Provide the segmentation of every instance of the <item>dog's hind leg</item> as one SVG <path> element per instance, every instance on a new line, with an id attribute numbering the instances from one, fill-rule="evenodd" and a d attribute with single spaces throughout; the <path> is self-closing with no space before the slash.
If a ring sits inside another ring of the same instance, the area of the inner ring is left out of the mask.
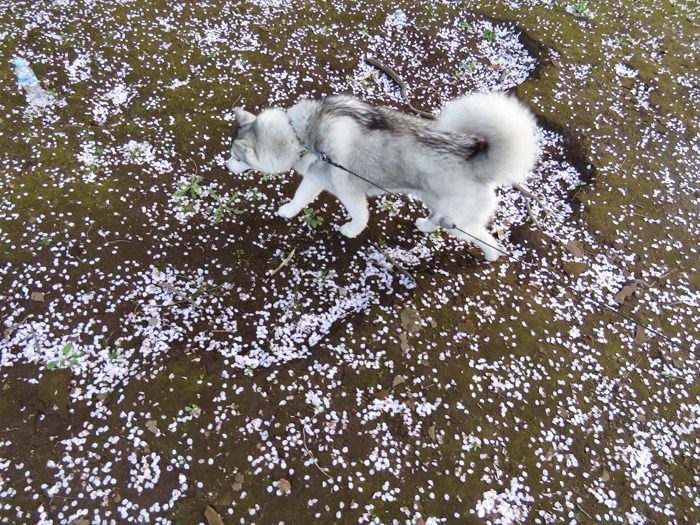
<path id="1" fill-rule="evenodd" d="M 302 181 L 297 189 L 293 198 L 290 202 L 280 207 L 277 212 L 278 215 L 285 218 L 291 218 L 297 215 L 320 194 L 323 189 L 320 185 L 308 177 L 303 177 Z"/>
<path id="2" fill-rule="evenodd" d="M 458 238 L 476 245 L 483 253 L 486 261 L 494 261 L 498 259 L 501 253 L 497 240 L 487 231 L 486 226 L 497 205 L 496 195 L 488 191 L 444 200 L 440 202 L 441 213 L 453 220 L 458 229 L 449 229 L 448 232 Z"/>
<path id="3" fill-rule="evenodd" d="M 351 218 L 351 221 L 341 226 L 340 233 L 347 237 L 352 238 L 356 237 L 366 228 L 369 218 L 369 213 L 367 203 L 367 196 L 363 193 L 353 192 L 341 195 L 337 195 L 342 204 L 345 206 Z"/>
<path id="4" fill-rule="evenodd" d="M 486 260 L 492 262 L 497 260 L 501 253 L 497 240 L 488 232 L 484 226 L 469 225 L 465 227 L 458 224 L 460 230 L 454 229 L 448 230 L 451 234 L 460 239 L 470 242 L 480 248 Z"/>

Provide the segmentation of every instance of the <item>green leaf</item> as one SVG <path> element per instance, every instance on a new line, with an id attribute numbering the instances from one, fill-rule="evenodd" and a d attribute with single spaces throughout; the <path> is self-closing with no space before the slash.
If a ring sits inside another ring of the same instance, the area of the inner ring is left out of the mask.
<path id="1" fill-rule="evenodd" d="M 73 346 L 72 343 L 67 343 L 62 350 L 62 354 L 65 356 L 67 356 L 70 352 L 71 351 Z"/>

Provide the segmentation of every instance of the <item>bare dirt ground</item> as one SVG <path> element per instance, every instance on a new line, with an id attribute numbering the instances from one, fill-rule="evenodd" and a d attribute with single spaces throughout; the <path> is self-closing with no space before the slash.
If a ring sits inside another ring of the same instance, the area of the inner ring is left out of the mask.
<path id="1" fill-rule="evenodd" d="M 421 523 L 697 523 L 700 513 L 698 220 L 700 157 L 697 5 L 687 2 L 597 4 L 509 0 L 491 8 L 471 2 L 222 2 L 0 1 L 0 51 L 28 59 L 55 101 L 44 109 L 27 108 L 9 65 L 0 71 L 0 467 L 0 524 L 176 523 L 180 524 Z M 492 228 L 508 257 L 486 264 L 477 250 L 440 233 L 425 235 L 412 227 L 423 206 L 412 198 L 379 197 L 372 202 L 371 227 L 357 239 L 345 239 L 337 231 L 346 214 L 333 197 L 323 196 L 304 216 L 288 221 L 274 215 L 299 182 L 297 174 L 231 176 L 221 167 L 234 125 L 232 107 L 288 106 L 300 98 L 347 91 L 372 102 L 408 110 L 397 86 L 363 59 L 376 57 L 399 72 L 412 88 L 412 104 L 434 113 L 453 96 L 476 90 L 511 90 L 538 115 L 543 155 L 528 183 L 547 209 L 506 187 Z"/>

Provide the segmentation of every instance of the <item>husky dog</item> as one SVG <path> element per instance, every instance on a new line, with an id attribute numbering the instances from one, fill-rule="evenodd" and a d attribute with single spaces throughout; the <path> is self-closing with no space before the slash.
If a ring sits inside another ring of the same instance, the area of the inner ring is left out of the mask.
<path id="1" fill-rule="evenodd" d="M 278 215 L 287 218 L 295 217 L 324 190 L 334 194 L 346 208 L 351 220 L 339 229 L 347 237 L 356 237 L 366 228 L 369 217 L 367 197 L 383 193 L 378 187 L 397 193 L 412 193 L 419 197 L 433 213 L 430 217 L 417 219 L 416 227 L 423 232 L 431 232 L 446 223 L 450 233 L 461 239 L 475 243 L 489 262 L 499 258 L 498 243 L 485 228 L 497 205 L 495 186 L 520 182 L 534 165 L 538 152 L 534 117 L 526 107 L 514 98 L 499 93 L 478 93 L 458 98 L 448 103 L 437 120 L 433 121 L 407 115 L 395 110 L 373 106 L 348 96 L 331 96 L 320 99 L 304 99 L 287 110 L 267 109 L 256 116 L 240 108 L 233 109 L 239 125 L 233 137 L 230 159 L 225 163 L 229 171 L 239 173 L 254 170 L 270 174 L 295 169 L 303 178 L 292 200 L 279 208 Z M 435 220 L 441 216 L 447 221 Z"/>

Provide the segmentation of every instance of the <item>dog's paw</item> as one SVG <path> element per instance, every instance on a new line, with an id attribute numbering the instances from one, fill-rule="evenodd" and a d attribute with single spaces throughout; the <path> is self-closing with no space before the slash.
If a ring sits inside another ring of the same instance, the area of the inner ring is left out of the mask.
<path id="1" fill-rule="evenodd" d="M 486 260 L 486 261 L 490 262 L 494 262 L 498 260 L 500 256 L 501 255 L 499 251 L 494 249 L 488 248 L 484 249 L 483 248 L 483 253 Z"/>
<path id="2" fill-rule="evenodd" d="M 433 232 L 437 230 L 438 226 L 431 221 L 427 218 L 418 218 L 415 222 L 417 229 L 422 232 L 429 233 Z"/>
<path id="3" fill-rule="evenodd" d="M 289 203 L 280 207 L 277 211 L 278 215 L 284 218 L 292 218 L 298 215 L 299 211 Z"/>
<path id="4" fill-rule="evenodd" d="M 364 225 L 359 226 L 351 221 L 341 226 L 339 231 L 343 235 L 349 238 L 354 238 L 358 236 L 364 229 Z"/>

